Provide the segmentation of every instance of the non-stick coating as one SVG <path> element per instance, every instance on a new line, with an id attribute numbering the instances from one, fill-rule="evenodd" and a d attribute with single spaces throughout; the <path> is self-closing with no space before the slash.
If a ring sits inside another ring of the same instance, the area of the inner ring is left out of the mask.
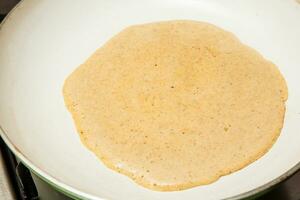
<path id="1" fill-rule="evenodd" d="M 267 0 L 263 1 L 257 0 L 238 1 L 230 0 L 181 0 L 169 1 L 131 0 L 127 1 L 77 0 L 43 0 L 28 0 L 20 3 L 0 27 L 0 124 L 2 128 L 1 134 L 10 147 L 29 167 L 65 192 L 78 197 L 97 199 L 153 199 L 211 199 L 238 198 L 251 195 L 276 183 L 296 170 L 296 165 L 300 160 L 300 91 L 299 87 L 300 63 L 300 5 L 295 1 Z M 253 47 L 278 66 L 287 81 L 289 92 L 284 128 L 277 142 L 267 154 L 251 165 L 212 184 L 178 192 L 156 192 L 140 187 L 126 177 L 108 169 L 90 152 L 81 144 L 70 115 L 64 105 L 62 90 L 64 79 L 94 51 L 112 36 L 125 27 L 134 24 L 172 19 L 192 19 L 210 22 L 234 33 L 245 43 Z"/>

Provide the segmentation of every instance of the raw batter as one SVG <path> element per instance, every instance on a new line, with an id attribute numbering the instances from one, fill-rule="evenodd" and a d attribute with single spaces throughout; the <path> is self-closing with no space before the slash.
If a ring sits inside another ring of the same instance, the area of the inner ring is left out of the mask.
<path id="1" fill-rule="evenodd" d="M 238 170 L 246 166 L 262 156 L 269 150 L 279 135 L 283 124 L 287 91 L 285 81 L 275 65 L 263 58 L 259 53 L 244 45 L 232 34 L 207 23 L 183 20 L 162 22 L 133 26 L 127 28 L 111 39 L 68 77 L 65 83 L 63 92 L 66 104 L 71 113 L 83 143 L 109 167 L 128 176 L 143 186 L 156 190 L 169 191 L 180 190 L 214 182 L 220 177 Z"/>

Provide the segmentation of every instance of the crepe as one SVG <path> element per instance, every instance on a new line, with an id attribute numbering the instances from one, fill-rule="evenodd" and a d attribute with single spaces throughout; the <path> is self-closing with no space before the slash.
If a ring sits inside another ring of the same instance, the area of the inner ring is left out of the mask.
<path id="1" fill-rule="evenodd" d="M 152 23 L 127 27 L 100 48 L 66 79 L 63 90 L 66 105 L 72 115 L 82 142 L 111 169 L 126 175 L 138 183 L 153 190 L 168 191 L 180 190 L 214 182 L 220 177 L 238 170 L 248 165 L 262 156 L 269 150 L 280 134 L 283 124 L 287 94 L 287 87 L 284 79 L 275 65 L 262 57 L 258 52 L 243 44 L 232 34 L 208 23 L 194 21 L 181 20 Z"/>

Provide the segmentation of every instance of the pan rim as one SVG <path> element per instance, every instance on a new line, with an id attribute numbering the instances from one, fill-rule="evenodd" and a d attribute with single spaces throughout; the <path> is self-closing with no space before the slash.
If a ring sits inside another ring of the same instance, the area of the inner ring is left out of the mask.
<path id="1" fill-rule="evenodd" d="M 64 194 L 70 197 L 77 199 L 84 199 L 107 200 L 104 198 L 95 196 L 82 191 L 59 180 L 35 165 L 32 161 L 28 158 L 12 143 L 7 135 L 3 129 L 0 124 L 0 136 L 8 147 L 13 152 L 16 157 L 20 159 L 23 164 L 27 167 L 35 174 L 50 185 Z M 223 199 L 224 200 L 236 200 L 249 198 L 260 194 L 278 184 L 284 181 L 293 175 L 300 170 L 300 161 L 298 163 L 281 175 L 265 184 L 262 185 L 256 188 L 240 194 L 230 197 Z"/>
<path id="2" fill-rule="evenodd" d="M 60 180 L 59 180 L 35 165 L 33 161 L 32 161 L 21 152 L 10 139 L 0 124 L 0 136 L 4 141 L 9 148 L 14 154 L 16 157 L 20 159 L 23 164 L 27 167 L 35 174 L 50 185 L 64 194 L 70 197 L 77 199 L 90 199 L 105 200 L 105 198 L 95 196 L 82 191 L 81 190 L 67 184 Z M 284 181 L 293 175 L 300 170 L 300 160 L 298 163 L 282 174 L 270 181 L 260 186 L 246 192 L 238 194 L 234 196 L 223 199 L 224 200 L 233 200 L 244 199 L 258 195 L 278 184 Z M 22 4 L 25 0 L 21 0 L 7 15 L 0 24 L 0 31 L 5 23 L 11 16 Z"/>

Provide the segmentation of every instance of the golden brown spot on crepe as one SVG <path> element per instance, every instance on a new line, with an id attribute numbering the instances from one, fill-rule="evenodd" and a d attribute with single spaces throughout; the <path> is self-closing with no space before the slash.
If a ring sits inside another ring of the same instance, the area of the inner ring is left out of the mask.
<path id="1" fill-rule="evenodd" d="M 83 64 L 70 75 L 65 82 L 63 91 L 66 104 L 72 115 L 83 143 L 92 151 L 109 167 L 132 178 L 136 182 L 151 189 L 165 191 L 180 190 L 214 182 L 220 177 L 243 168 L 265 154 L 279 136 L 283 123 L 287 93 L 287 88 L 283 78 L 275 65 L 265 59 L 254 50 L 244 45 L 230 33 L 207 23 L 192 21 L 169 21 L 128 27 L 114 37 L 98 50 Z"/>

